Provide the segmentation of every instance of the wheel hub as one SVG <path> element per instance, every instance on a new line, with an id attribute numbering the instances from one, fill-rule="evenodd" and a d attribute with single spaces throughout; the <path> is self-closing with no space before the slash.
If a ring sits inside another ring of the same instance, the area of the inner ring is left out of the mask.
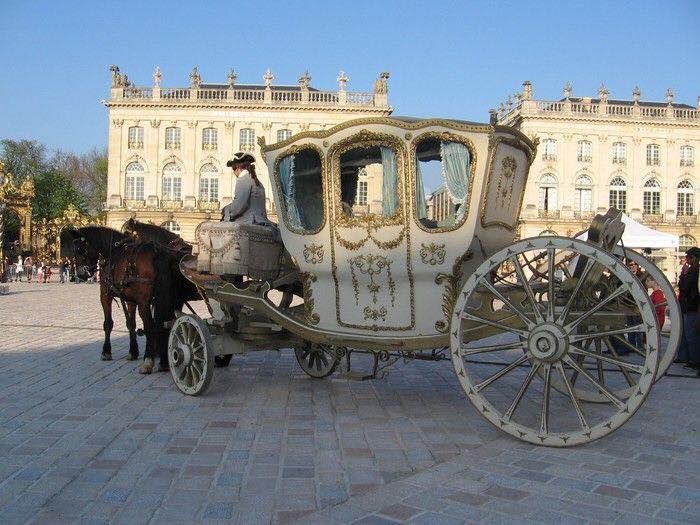
<path id="1" fill-rule="evenodd" d="M 172 349 L 170 357 L 170 361 L 177 367 L 188 366 L 192 363 L 193 358 L 191 349 L 187 346 L 183 345 L 177 345 Z"/>
<path id="2" fill-rule="evenodd" d="M 528 338 L 528 349 L 533 357 L 542 361 L 553 362 L 559 360 L 567 353 L 569 344 L 566 334 L 560 326 L 552 323 L 546 323 L 533 329 Z"/>

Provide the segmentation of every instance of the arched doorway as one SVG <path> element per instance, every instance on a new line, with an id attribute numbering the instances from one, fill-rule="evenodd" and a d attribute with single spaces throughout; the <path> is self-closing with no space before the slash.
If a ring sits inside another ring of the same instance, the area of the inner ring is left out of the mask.
<path id="1" fill-rule="evenodd" d="M 13 261 L 20 253 L 20 243 L 22 224 L 22 220 L 18 213 L 13 209 L 5 206 L 2 215 L 2 252 Z"/>

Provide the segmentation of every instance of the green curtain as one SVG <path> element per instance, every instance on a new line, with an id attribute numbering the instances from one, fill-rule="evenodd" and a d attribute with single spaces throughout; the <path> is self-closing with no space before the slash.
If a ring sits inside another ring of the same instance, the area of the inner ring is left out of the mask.
<path id="1" fill-rule="evenodd" d="M 393 214 L 397 206 L 397 182 L 396 161 L 394 151 L 386 147 L 380 147 L 381 153 L 383 173 L 382 200 L 382 212 L 384 216 L 389 216 Z"/>
<path id="2" fill-rule="evenodd" d="M 416 158 L 416 215 L 418 219 L 423 219 L 427 218 L 427 206 L 425 194 L 421 167 L 420 166 L 420 161 Z"/>
<path id="3" fill-rule="evenodd" d="M 455 217 L 457 221 L 464 215 L 466 208 L 467 194 L 468 190 L 470 157 L 468 149 L 462 144 L 454 142 L 441 142 L 442 174 L 451 198 L 455 204 L 460 206 Z"/>

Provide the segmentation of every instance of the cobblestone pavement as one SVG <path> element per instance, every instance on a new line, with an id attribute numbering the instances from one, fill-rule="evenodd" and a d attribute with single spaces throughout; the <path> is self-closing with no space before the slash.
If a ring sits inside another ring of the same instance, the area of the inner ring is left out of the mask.
<path id="1" fill-rule="evenodd" d="M 9 294 L 0 297 L 0 523 L 180 523 L 203 522 L 268 523 L 358 523 L 567 522 L 700 522 L 700 442 L 699 433 L 700 379 L 669 376 L 656 385 L 643 407 L 621 430 L 595 443 L 571 449 L 548 449 L 522 444 L 494 429 L 472 409 L 458 385 L 450 364 L 422 362 L 396 365 L 387 379 L 355 383 L 344 379 L 312 380 L 303 374 L 290 351 L 253 353 L 235 357 L 229 369 L 217 369 L 210 390 L 202 397 L 181 396 L 168 374 L 138 375 L 135 362 L 125 361 L 128 345 L 122 313 L 116 308 L 112 363 L 100 361 L 102 319 L 96 285 L 12 283 Z"/>

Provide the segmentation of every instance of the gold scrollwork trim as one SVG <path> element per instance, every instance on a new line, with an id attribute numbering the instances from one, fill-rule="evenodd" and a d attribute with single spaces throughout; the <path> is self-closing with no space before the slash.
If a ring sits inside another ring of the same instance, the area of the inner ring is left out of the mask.
<path id="1" fill-rule="evenodd" d="M 414 131 L 429 127 L 440 126 L 452 129 L 456 131 L 480 133 L 491 133 L 494 127 L 489 124 L 446 119 L 414 119 L 406 120 L 384 116 L 380 117 L 368 117 L 350 120 L 337 125 L 327 130 L 301 132 L 283 141 L 260 147 L 264 153 L 288 146 L 297 140 L 308 139 L 324 139 L 340 131 L 354 127 L 370 125 L 385 125 L 406 130 Z M 521 131 L 505 127 L 509 132 L 516 134 L 526 141 L 531 141 Z"/>
<path id="2" fill-rule="evenodd" d="M 445 248 L 445 244 L 438 244 L 431 242 L 429 244 L 421 243 L 421 248 L 419 252 L 423 263 L 433 266 L 443 264 L 446 255 Z"/>
<path id="3" fill-rule="evenodd" d="M 324 256 L 324 245 L 312 243 L 308 245 L 305 244 L 304 247 L 303 254 L 306 262 L 310 264 L 319 264 L 323 262 Z"/>
<path id="4" fill-rule="evenodd" d="M 403 170 L 405 154 L 405 149 L 402 141 L 392 134 L 372 132 L 364 129 L 351 136 L 336 143 L 328 153 L 332 164 L 331 175 L 332 173 L 333 205 L 335 226 L 348 227 L 364 227 L 368 229 L 368 233 L 379 228 L 394 225 L 403 225 L 404 189 Z M 393 213 L 386 217 L 374 214 L 365 214 L 352 217 L 347 216 L 342 212 L 340 159 L 343 154 L 353 149 L 360 148 L 378 147 L 387 146 L 392 148 L 395 154 L 396 160 L 397 190 L 397 206 Z"/>
<path id="5" fill-rule="evenodd" d="M 313 292 L 312 285 L 317 281 L 317 277 L 315 274 L 306 272 L 307 273 L 302 273 L 303 285 L 304 313 L 306 320 L 309 324 L 316 325 L 320 322 L 320 318 L 318 314 L 314 313 L 315 302 L 313 298 Z"/>
<path id="6" fill-rule="evenodd" d="M 473 197 L 472 193 L 475 177 L 477 162 L 478 159 L 476 149 L 473 143 L 469 138 L 453 133 L 445 131 L 430 131 L 417 136 L 412 142 L 410 150 L 410 163 L 411 183 L 409 187 L 410 196 L 409 201 L 412 207 L 411 216 L 420 229 L 429 233 L 443 233 L 459 229 L 466 221 L 469 215 L 470 207 L 470 202 Z M 428 228 L 421 222 L 417 216 L 415 203 L 416 199 L 417 177 L 416 166 L 417 147 L 420 142 L 427 139 L 436 139 L 441 141 L 462 143 L 468 150 L 470 157 L 469 178 L 467 194 L 467 198 L 463 204 L 466 208 L 460 221 L 451 226 L 447 226 L 436 228 Z"/>
<path id="7" fill-rule="evenodd" d="M 446 333 L 449 329 L 449 322 L 452 317 L 453 309 L 460 291 L 462 282 L 464 277 L 463 270 L 463 263 L 471 259 L 473 255 L 471 251 L 467 251 L 457 258 L 453 265 L 451 274 L 442 273 L 438 273 L 435 279 L 435 283 L 439 285 L 445 285 L 442 301 L 442 312 L 445 319 L 439 320 L 435 323 L 435 327 L 439 332 Z"/>
<path id="8" fill-rule="evenodd" d="M 521 139 L 492 135 L 489 140 L 489 156 L 486 173 L 488 177 L 486 181 L 486 192 L 481 206 L 480 217 L 481 227 L 486 228 L 496 226 L 502 227 L 510 231 L 515 231 L 517 227 L 518 219 L 525 193 L 525 188 L 529 174 L 529 170 L 535 157 L 535 149 L 536 145 L 529 140 L 525 141 Z M 486 216 L 487 206 L 493 203 L 489 194 L 492 177 L 496 177 L 495 170 L 495 160 L 499 144 L 505 144 L 523 152 L 527 159 L 527 167 L 524 175 L 525 179 L 520 195 L 514 224 L 508 224 L 501 221 L 486 221 Z"/>
<path id="9" fill-rule="evenodd" d="M 325 188 L 328 183 L 328 178 L 326 172 L 323 152 L 321 148 L 308 142 L 307 144 L 295 145 L 280 153 L 275 160 L 272 176 L 273 183 L 275 184 L 275 189 L 281 216 L 287 229 L 291 232 L 300 235 L 313 235 L 319 233 L 325 227 L 328 215 L 328 205 Z M 294 227 L 289 223 L 286 205 L 284 201 L 283 195 L 279 178 L 279 166 L 283 158 L 288 156 L 297 154 L 305 150 L 314 150 L 319 156 L 321 172 L 323 208 L 323 219 L 318 227 L 313 230 L 306 230 Z M 260 150 L 264 152 L 264 145 Z"/>

